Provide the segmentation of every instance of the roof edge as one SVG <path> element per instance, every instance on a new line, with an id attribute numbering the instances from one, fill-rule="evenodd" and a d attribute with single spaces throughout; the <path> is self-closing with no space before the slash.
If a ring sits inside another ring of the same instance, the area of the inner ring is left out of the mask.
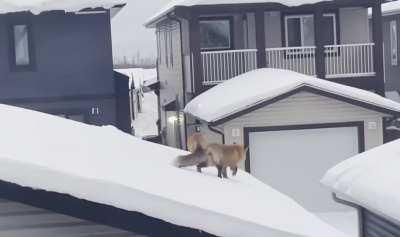
<path id="1" fill-rule="evenodd" d="M 277 102 L 300 92 L 307 92 L 334 99 L 360 107 L 392 116 L 396 117 L 400 117 L 400 112 L 393 109 L 377 105 L 364 101 L 359 100 L 335 93 L 319 88 L 306 84 L 302 84 L 296 88 L 284 93 L 265 100 L 260 101 L 255 103 L 254 104 L 233 113 L 224 115 L 217 119 L 211 121 L 207 121 L 201 118 L 193 116 L 203 121 L 205 121 L 212 126 L 218 126 L 241 116 L 248 113 Z M 192 115 L 191 113 L 186 113 Z"/>

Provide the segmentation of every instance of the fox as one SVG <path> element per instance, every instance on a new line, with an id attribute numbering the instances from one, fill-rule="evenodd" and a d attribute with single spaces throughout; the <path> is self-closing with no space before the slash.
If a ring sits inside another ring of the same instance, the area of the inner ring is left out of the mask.
<path id="1" fill-rule="evenodd" d="M 187 142 L 188 150 L 191 154 L 180 156 L 179 155 L 177 159 L 175 162 L 176 166 L 180 168 L 182 168 L 192 166 L 197 166 L 197 171 L 201 173 L 201 167 L 205 164 L 207 163 L 207 157 L 205 152 L 206 148 L 208 145 L 205 138 L 204 137 L 201 133 L 194 133 L 189 137 Z"/>
<path id="2" fill-rule="evenodd" d="M 203 168 L 215 166 L 218 171 L 218 178 L 228 178 L 227 171 L 228 166 L 231 170 L 234 177 L 237 173 L 238 169 L 237 164 L 246 158 L 246 154 L 248 149 L 241 145 L 230 145 L 212 144 L 208 145 L 203 135 L 199 133 L 194 133 L 188 140 L 188 149 L 191 154 L 183 156 L 179 156 L 176 161 L 176 166 L 180 168 L 192 166 L 197 166 L 197 171 L 201 173 Z"/>
<path id="3" fill-rule="evenodd" d="M 211 144 L 207 146 L 205 153 L 206 153 L 207 161 L 198 165 L 198 169 L 204 166 L 215 166 L 218 171 L 218 178 L 228 178 L 227 171 L 228 166 L 231 170 L 233 176 L 236 176 L 238 169 L 238 163 L 243 160 L 245 160 L 248 149 L 241 145 L 234 144 L 234 145 Z"/>

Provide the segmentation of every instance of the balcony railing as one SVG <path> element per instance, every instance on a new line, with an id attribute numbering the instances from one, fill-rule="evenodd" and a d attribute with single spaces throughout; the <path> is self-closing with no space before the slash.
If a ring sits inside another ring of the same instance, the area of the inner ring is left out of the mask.
<path id="1" fill-rule="evenodd" d="M 326 74 L 326 78 L 358 77 L 367 76 L 371 76 L 375 75 L 373 58 L 374 44 L 372 43 L 367 43 L 363 44 L 357 44 L 335 45 L 325 46 L 325 56 Z"/>
<path id="2" fill-rule="evenodd" d="M 203 85 L 214 85 L 249 71 L 253 70 L 257 68 L 257 49 L 245 49 L 241 50 L 234 50 L 201 52 L 203 71 Z"/>
<path id="3" fill-rule="evenodd" d="M 366 77 L 371 76 L 375 76 L 374 65 L 374 43 L 360 44 L 330 45 L 324 47 L 324 52 L 325 62 L 316 62 L 316 47 L 312 46 L 306 47 L 267 48 L 265 51 L 266 55 L 266 66 L 269 68 L 277 68 L 290 70 L 309 75 L 316 76 L 316 63 L 325 63 L 326 78 Z M 214 85 L 239 75 L 257 68 L 257 49 L 244 49 L 242 50 L 212 51 L 208 52 L 201 52 L 203 79 L 203 85 Z"/>
<path id="4" fill-rule="evenodd" d="M 294 71 L 305 74 L 314 76 L 316 75 L 315 54 L 316 47 L 313 46 L 309 47 L 296 47 L 274 48 L 266 48 L 267 68 L 274 68 L 285 69 Z"/>

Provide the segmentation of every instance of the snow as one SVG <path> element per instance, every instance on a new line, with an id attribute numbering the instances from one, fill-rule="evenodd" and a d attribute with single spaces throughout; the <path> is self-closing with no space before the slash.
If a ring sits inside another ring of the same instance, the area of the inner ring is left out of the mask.
<path id="1" fill-rule="evenodd" d="M 308 86 L 319 90 L 336 94 L 348 98 L 391 110 L 396 112 L 400 112 L 400 104 L 371 92 L 335 83 L 325 80 L 321 80 L 313 77 L 287 70 L 266 68 L 264 69 L 258 69 L 241 75 L 227 81 L 205 92 L 192 100 L 185 108 L 185 112 L 195 117 L 203 120 L 207 122 L 213 122 L 226 117 L 230 115 L 244 110 L 250 107 L 274 98 L 303 86 Z"/>
<path id="2" fill-rule="evenodd" d="M 394 2 L 390 2 L 383 4 L 382 5 L 382 13 L 385 15 L 395 14 L 399 12 L 400 10 L 400 2 L 398 1 L 392 1 Z"/>
<path id="3" fill-rule="evenodd" d="M 155 69 L 132 68 L 128 68 L 126 69 L 116 69 L 114 70 L 125 75 L 129 77 L 130 82 L 130 86 L 131 86 L 133 81 L 134 81 L 136 90 L 146 83 L 149 83 L 146 81 L 153 81 L 158 78 L 157 77 L 157 70 Z"/>
<path id="4" fill-rule="evenodd" d="M 4 105 L 0 105 L 2 140 L 0 144 L 0 180 L 6 181 L 28 187 L 67 194 L 83 199 L 145 214 L 175 224 L 200 229 L 219 236 L 241 237 L 246 236 L 267 236 L 282 237 L 304 236 L 323 237 L 332 236 L 339 237 L 344 235 L 323 222 L 314 215 L 308 212 L 291 199 L 258 181 L 245 172 L 239 172 L 236 177 L 222 180 L 216 177 L 215 169 L 208 169 L 204 175 L 190 169 L 180 169 L 171 165 L 176 157 L 186 152 L 144 141 L 124 133 L 111 126 L 99 127 L 84 124 L 41 113 Z"/>
<path id="5" fill-rule="evenodd" d="M 233 4 L 240 4 L 263 3 L 279 3 L 288 6 L 299 6 L 307 4 L 314 4 L 320 2 L 329 1 L 333 0 L 171 0 L 158 12 L 147 21 L 146 25 L 150 24 L 154 21 L 158 19 L 172 11 L 175 7 L 180 6 L 186 6 L 188 7 L 200 5 L 212 5 Z"/>
<path id="6" fill-rule="evenodd" d="M 39 14 L 42 12 L 54 10 L 62 10 L 68 12 L 76 12 L 82 10 L 86 8 L 93 8 L 102 7 L 106 9 L 109 9 L 117 5 L 123 4 L 127 1 L 117 0 L 0 0 L 0 13 L 7 13 L 14 12 L 29 11 L 35 14 Z"/>
<path id="7" fill-rule="evenodd" d="M 135 136 L 139 137 L 143 137 L 151 135 L 158 135 L 158 129 L 157 125 L 158 115 L 158 99 L 157 95 L 153 92 L 149 92 L 144 94 L 144 96 L 142 106 L 142 112 L 138 114 L 137 115 L 136 119 L 134 120 L 132 124 L 134 128 L 135 134 Z"/>
<path id="8" fill-rule="evenodd" d="M 400 182 L 400 175 L 398 167 L 400 167 L 400 139 L 360 154 L 341 163 L 328 171 L 321 182 L 333 191 L 347 200 L 363 206 L 379 214 L 381 214 L 396 221 L 400 221 L 400 192 L 398 192 L 398 185 Z"/>
<path id="9" fill-rule="evenodd" d="M 354 211 L 338 212 L 314 213 L 318 216 L 318 217 L 340 230 L 349 236 L 354 237 L 359 237 L 359 224 L 358 213 L 355 209 Z"/>

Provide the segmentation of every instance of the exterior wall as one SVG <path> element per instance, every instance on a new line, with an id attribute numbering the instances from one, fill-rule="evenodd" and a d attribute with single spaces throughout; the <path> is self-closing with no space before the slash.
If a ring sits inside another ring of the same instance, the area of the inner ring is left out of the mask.
<path id="1" fill-rule="evenodd" d="M 116 121 L 117 121 L 116 114 L 116 100 L 112 98 L 107 99 L 86 100 L 74 101 L 58 101 L 52 102 L 18 103 L 13 103 L 9 105 L 11 105 L 42 112 L 51 114 L 74 113 L 78 113 L 84 115 L 87 122 L 94 125 L 112 125 L 117 126 Z M 98 108 L 99 113 L 92 113 L 92 108 Z"/>
<path id="2" fill-rule="evenodd" d="M 362 208 L 362 212 L 361 210 L 362 216 L 362 230 L 363 234 L 362 237 L 371 237 L 380 236 L 384 237 L 395 236 L 400 236 L 400 224 L 393 220 L 389 220 L 389 219 L 376 214 L 366 209 Z"/>
<path id="3" fill-rule="evenodd" d="M 368 8 L 343 8 L 339 10 L 339 21 L 340 33 L 340 43 L 342 44 L 365 43 L 369 43 L 370 41 L 369 25 L 368 18 Z"/>
<path id="4" fill-rule="evenodd" d="M 265 22 L 266 42 L 266 46 L 267 48 L 271 48 L 282 47 L 282 26 L 281 13 L 279 12 L 268 12 L 266 13 L 265 14 Z"/>
<path id="5" fill-rule="evenodd" d="M 230 121 L 222 125 L 224 130 L 226 144 L 244 144 L 243 127 L 258 127 L 279 126 L 292 125 L 315 124 L 328 123 L 351 122 L 364 121 L 365 149 L 367 150 L 383 144 L 382 117 L 385 115 L 374 112 L 352 105 L 325 97 L 306 92 L 302 92 L 261 109 L 257 110 Z M 232 137 L 232 129 L 238 129 L 241 131 L 238 137 Z M 373 130 L 368 128 L 374 126 Z"/>
<path id="6" fill-rule="evenodd" d="M 384 60 L 385 66 L 384 64 L 385 80 L 385 91 L 400 91 L 400 62 L 398 62 L 398 65 L 392 65 L 391 58 L 391 52 L 390 29 L 390 21 L 397 21 L 397 33 L 398 45 L 398 49 L 400 49 L 399 26 L 400 28 L 400 14 L 395 15 L 385 16 L 383 19 L 383 24 L 382 29 L 383 33 L 384 51 Z"/>
<path id="7" fill-rule="evenodd" d="M 24 14 L 0 15 L 0 43 L 0 59 L 0 99 L 49 97 L 78 95 L 113 94 L 114 90 L 112 53 L 110 19 L 109 13 L 99 14 L 79 15 L 54 13 L 25 17 Z M 31 23 L 35 58 L 36 69 L 30 71 L 20 72 L 10 70 L 10 62 L 9 49 L 11 44 L 9 34 L 9 22 L 27 18 L 27 23 Z"/>
<path id="8" fill-rule="evenodd" d="M 167 112 L 163 106 L 169 104 L 177 99 L 179 106 L 178 110 L 183 109 L 184 105 L 184 92 L 182 68 L 182 58 L 181 35 L 179 24 L 173 21 L 166 21 L 157 28 L 159 45 L 158 78 L 160 82 L 160 97 L 159 95 L 161 112 L 161 128 L 164 132 L 164 143 L 171 146 L 180 147 L 180 144 L 177 144 L 176 139 L 172 132 L 175 131 L 174 127 L 174 123 L 169 122 L 169 118 L 176 116 L 176 113 Z M 181 143 L 184 143 L 185 134 L 181 134 L 180 136 L 182 140 Z M 172 41 L 168 38 L 168 37 L 172 37 Z M 178 126 L 183 126 L 182 123 Z M 172 48 L 170 47 L 172 42 Z"/>

